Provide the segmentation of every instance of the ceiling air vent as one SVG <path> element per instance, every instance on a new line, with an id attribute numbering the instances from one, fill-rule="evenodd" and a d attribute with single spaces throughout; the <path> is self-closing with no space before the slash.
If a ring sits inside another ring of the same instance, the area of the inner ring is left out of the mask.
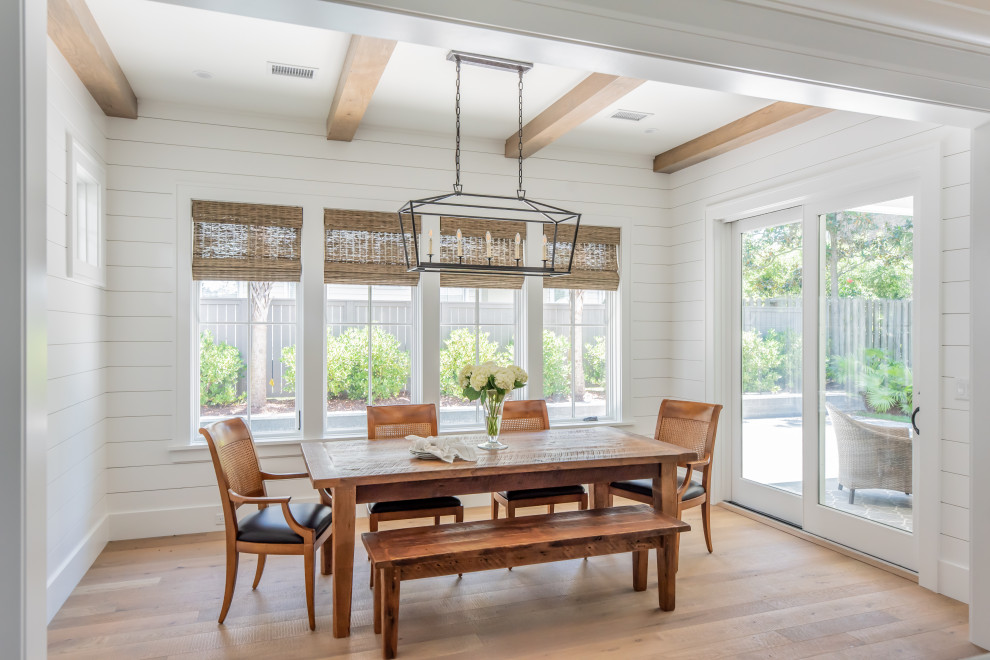
<path id="1" fill-rule="evenodd" d="M 316 70 L 315 68 L 282 64 L 269 62 L 272 75 L 306 79 L 313 79 Z"/>
<path id="2" fill-rule="evenodd" d="M 618 110 L 610 116 L 610 118 L 631 121 L 640 121 L 645 118 L 650 116 L 654 113 L 649 113 L 626 110 Z"/>

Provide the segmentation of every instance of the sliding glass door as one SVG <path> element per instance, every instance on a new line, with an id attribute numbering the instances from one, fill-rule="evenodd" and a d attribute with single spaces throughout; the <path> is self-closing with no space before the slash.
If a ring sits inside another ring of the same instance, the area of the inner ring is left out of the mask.
<path id="1" fill-rule="evenodd" d="M 799 526 L 813 533 L 914 570 L 917 565 L 914 507 L 918 434 L 911 420 L 919 404 L 915 378 L 919 368 L 917 254 L 913 197 L 886 198 L 878 194 L 871 203 L 808 205 L 734 222 L 732 297 L 733 471 L 732 500 Z"/>

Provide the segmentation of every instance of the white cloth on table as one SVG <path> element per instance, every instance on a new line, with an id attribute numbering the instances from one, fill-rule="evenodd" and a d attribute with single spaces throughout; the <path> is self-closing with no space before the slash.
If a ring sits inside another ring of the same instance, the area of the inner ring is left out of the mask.
<path id="1" fill-rule="evenodd" d="M 455 458 L 473 462 L 478 460 L 474 446 L 465 441 L 463 437 L 456 436 L 426 437 L 411 435 L 405 438 L 411 441 L 410 450 L 415 453 L 425 453 L 430 454 L 448 463 L 452 463 Z"/>

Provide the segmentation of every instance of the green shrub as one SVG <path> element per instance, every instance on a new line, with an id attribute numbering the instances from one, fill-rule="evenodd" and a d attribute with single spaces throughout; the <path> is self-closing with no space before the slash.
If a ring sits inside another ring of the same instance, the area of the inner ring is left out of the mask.
<path id="1" fill-rule="evenodd" d="M 557 395 L 570 395 L 571 366 L 569 357 L 570 347 L 569 337 L 557 334 L 550 330 L 543 329 L 543 365 L 544 369 L 543 378 L 544 397 L 548 398 Z"/>
<path id="2" fill-rule="evenodd" d="M 881 349 L 866 349 L 864 369 L 861 379 L 861 385 L 867 405 L 879 414 L 900 410 L 904 415 L 910 414 L 913 408 L 913 379 L 911 370 L 902 362 L 893 360 Z"/>
<path id="3" fill-rule="evenodd" d="M 200 405 L 230 405 L 244 400 L 245 394 L 237 394 L 237 385 L 245 370 L 245 365 L 237 348 L 223 342 L 216 343 L 210 331 L 204 331 L 200 338 Z"/>
<path id="4" fill-rule="evenodd" d="M 501 365 L 513 364 L 513 349 L 510 344 L 505 351 L 499 352 L 499 344 L 489 338 L 489 332 L 482 332 L 477 336 L 473 328 L 458 328 L 451 332 L 440 352 L 440 375 L 441 394 L 456 397 L 466 400 L 458 383 L 458 372 L 465 364 L 477 364 L 493 361 Z M 476 356 L 476 338 L 478 351 Z"/>
<path id="5" fill-rule="evenodd" d="M 604 336 L 596 336 L 594 343 L 585 344 L 584 365 L 584 371 L 586 384 L 600 386 L 604 386 L 606 381 L 606 342 Z"/>
<path id="6" fill-rule="evenodd" d="M 744 393 L 777 393 L 780 389 L 778 383 L 782 375 L 781 366 L 784 360 L 783 351 L 783 342 L 780 336 L 776 331 L 771 329 L 763 337 L 757 330 L 748 330 L 742 333 L 742 388 Z"/>
<path id="7" fill-rule="evenodd" d="M 328 397 L 342 397 L 360 400 L 367 399 L 368 379 L 368 328 L 351 328 L 338 336 L 333 336 L 328 330 L 327 343 L 327 375 Z M 399 339 L 385 330 L 374 328 L 372 332 L 372 395 L 375 400 L 390 399 L 400 394 L 406 388 L 410 365 L 409 353 L 401 350 Z M 287 391 L 295 391 L 296 346 L 287 346 L 282 349 L 280 360 L 285 367 L 282 387 Z"/>
<path id="8" fill-rule="evenodd" d="M 295 392 L 296 365 L 295 352 L 295 345 L 282 347 L 281 351 L 280 362 L 286 367 L 283 371 L 283 381 L 282 390 L 287 393 L 291 392 Z"/>

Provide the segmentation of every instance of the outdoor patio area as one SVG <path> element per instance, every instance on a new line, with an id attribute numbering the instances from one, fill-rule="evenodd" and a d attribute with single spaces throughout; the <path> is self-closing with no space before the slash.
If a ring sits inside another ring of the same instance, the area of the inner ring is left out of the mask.
<path id="1" fill-rule="evenodd" d="M 801 417 L 788 417 L 747 419 L 743 421 L 743 475 L 746 479 L 800 495 L 802 483 L 802 434 Z M 830 420 L 826 415 L 825 432 L 825 487 L 821 504 L 858 516 L 910 532 L 913 530 L 912 495 L 886 489 L 858 489 L 853 503 L 849 504 L 849 492 L 838 488 L 839 459 L 835 433 Z M 905 426 L 897 422 L 868 421 L 893 426 Z"/>

